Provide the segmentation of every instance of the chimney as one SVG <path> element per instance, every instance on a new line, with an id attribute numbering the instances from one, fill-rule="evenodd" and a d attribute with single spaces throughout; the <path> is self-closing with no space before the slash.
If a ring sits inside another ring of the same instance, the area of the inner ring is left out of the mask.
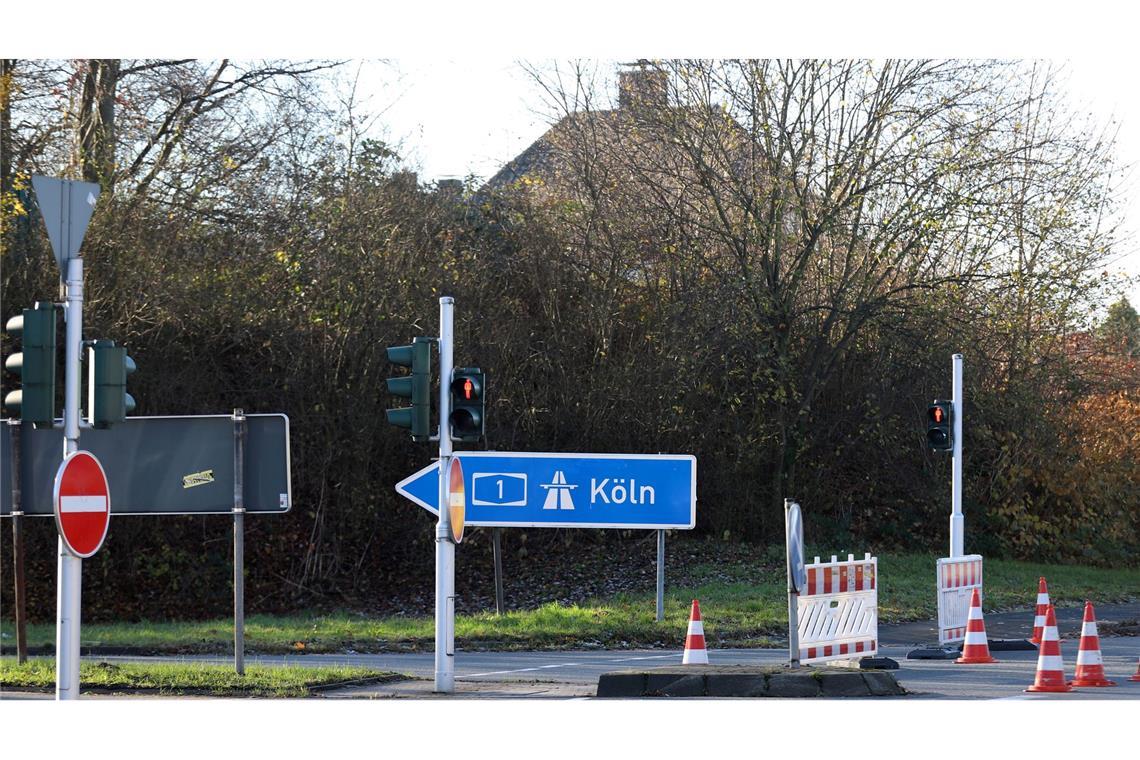
<path id="1" fill-rule="evenodd" d="M 436 188 L 436 193 L 440 196 L 454 200 L 458 200 L 462 198 L 464 187 L 463 181 L 456 178 L 442 178 L 437 181 Z"/>
<path id="2" fill-rule="evenodd" d="M 619 108 L 626 109 L 648 106 L 668 107 L 668 72 L 653 67 L 648 61 L 639 61 L 636 65 L 638 69 L 619 72 Z"/>

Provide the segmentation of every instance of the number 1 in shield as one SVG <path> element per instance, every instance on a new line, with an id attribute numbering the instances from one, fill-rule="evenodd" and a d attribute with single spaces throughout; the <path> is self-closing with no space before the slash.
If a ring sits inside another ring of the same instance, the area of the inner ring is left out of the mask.
<path id="1" fill-rule="evenodd" d="M 527 506 L 527 475 L 522 473 L 473 473 L 472 478 L 472 506 Z"/>

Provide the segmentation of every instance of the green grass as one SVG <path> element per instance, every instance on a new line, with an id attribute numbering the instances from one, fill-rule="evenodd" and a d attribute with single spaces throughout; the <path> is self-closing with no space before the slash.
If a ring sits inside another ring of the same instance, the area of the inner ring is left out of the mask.
<path id="1" fill-rule="evenodd" d="M 248 666 L 244 675 L 238 676 L 230 665 L 170 663 L 144 664 L 96 662 L 82 662 L 80 666 L 81 692 L 94 690 L 109 692 L 151 690 L 159 694 L 181 695 L 206 694 L 213 696 L 308 697 L 316 688 L 337 684 L 367 680 L 390 680 L 399 676 L 358 667 L 311 668 L 296 666 Z M 38 690 L 55 690 L 55 658 L 31 658 L 21 666 L 17 664 L 14 657 L 0 658 L 0 687 Z"/>
<path id="2" fill-rule="evenodd" d="M 709 564 L 686 568 L 687 585 L 667 585 L 665 621 L 656 623 L 654 594 L 625 594 L 571 606 L 554 604 L 498 616 L 490 612 L 456 617 L 457 646 L 467 649 L 570 648 L 652 646 L 679 647 L 683 642 L 692 598 L 700 599 L 707 638 L 713 646 L 772 646 L 786 635 L 786 595 L 783 571 L 743 563 Z M 246 650 L 265 653 L 358 651 L 363 652 L 431 649 L 434 641 L 433 618 L 373 617 L 344 612 L 335 614 L 255 615 L 246 618 Z M 1029 616 L 1035 607 L 1038 576 L 1047 576 L 1052 601 L 1059 606 L 1076 606 L 1088 599 L 1100 604 L 1140 599 L 1140 569 L 1110 569 L 985 560 L 986 612 L 1022 610 Z M 143 651 L 178 653 L 226 653 L 232 650 L 232 622 L 228 619 L 198 622 L 156 622 L 83 625 L 83 646 L 130 647 Z M 886 623 L 933 619 L 936 614 L 934 560 L 927 555 L 895 555 L 880 558 L 880 621 Z M 54 624 L 28 626 L 30 646 L 50 646 L 54 641 Z M 0 627 L 5 651 L 11 653 L 15 638 L 10 620 Z"/>

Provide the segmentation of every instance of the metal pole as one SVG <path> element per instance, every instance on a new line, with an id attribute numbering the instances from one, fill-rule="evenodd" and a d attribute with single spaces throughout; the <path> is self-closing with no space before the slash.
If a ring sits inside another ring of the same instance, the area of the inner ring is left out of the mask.
<path id="1" fill-rule="evenodd" d="M 233 413 L 234 427 L 234 495 L 233 499 L 234 533 L 233 589 L 234 611 L 234 662 L 235 670 L 238 675 L 244 675 L 244 553 L 244 461 L 245 417 L 242 409 L 235 409 Z"/>
<path id="2" fill-rule="evenodd" d="M 665 530 L 660 528 L 657 532 L 657 577 L 656 600 L 656 621 L 661 623 L 664 619 L 664 598 L 665 576 Z"/>
<path id="3" fill-rule="evenodd" d="M 68 552 L 61 536 L 58 540 L 57 589 L 56 688 L 56 700 L 78 699 L 79 689 L 82 560 Z M 66 319 L 66 344 L 64 423 L 64 458 L 78 450 L 79 432 L 80 383 L 83 288 L 83 259 L 76 257 L 67 261 L 65 321 Z"/>
<path id="4" fill-rule="evenodd" d="M 453 451 L 449 427 L 450 399 L 449 387 L 453 365 L 453 321 L 454 301 L 452 297 L 444 296 L 439 299 L 440 314 L 439 367 L 440 374 L 439 433 L 439 507 L 436 537 L 435 669 L 435 693 L 452 693 L 454 689 L 454 545 L 451 540 L 448 501 L 448 484 L 450 460 Z"/>
<path id="5" fill-rule="evenodd" d="M 964 518 L 962 512 L 962 501 L 963 485 L 962 481 L 963 449 L 962 431 L 963 427 L 963 354 L 954 354 L 952 358 L 953 384 L 953 435 L 954 439 L 952 465 L 952 514 L 950 520 L 950 558 L 964 556 Z"/>
<path id="6" fill-rule="evenodd" d="M 21 454 L 20 423 L 15 420 L 9 420 L 11 436 L 12 458 L 11 494 L 12 498 L 12 525 L 14 548 L 14 595 L 17 659 L 18 664 L 24 664 L 27 659 L 26 614 L 26 593 L 24 541 L 22 527 L 22 496 L 20 484 Z"/>
<path id="7" fill-rule="evenodd" d="M 793 560 L 797 553 L 793 548 L 794 539 L 789 523 L 789 513 L 793 504 L 792 499 L 785 499 L 784 505 L 785 509 L 787 573 L 789 636 L 789 666 L 798 668 L 800 664 L 799 653 L 798 622 L 798 590 L 793 579 Z M 798 551 L 803 551 L 801 547 Z"/>
<path id="8" fill-rule="evenodd" d="M 493 528 L 492 532 L 494 573 L 495 577 L 496 609 L 498 615 L 504 614 L 505 610 L 502 569 L 501 528 Z"/>

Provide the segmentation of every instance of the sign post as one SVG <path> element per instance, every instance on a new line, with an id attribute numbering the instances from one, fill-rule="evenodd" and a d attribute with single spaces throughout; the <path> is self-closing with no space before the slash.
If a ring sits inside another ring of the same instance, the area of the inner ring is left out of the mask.
<path id="1" fill-rule="evenodd" d="M 25 596 L 26 590 L 25 576 L 24 543 L 22 520 L 23 513 L 21 508 L 22 496 L 20 486 L 20 434 L 21 426 L 18 420 L 9 420 L 6 428 L 10 432 L 12 451 L 12 474 L 9 480 L 11 485 L 13 542 L 14 577 L 15 590 L 14 598 L 16 633 L 17 663 L 23 665 L 27 659 L 26 614 Z"/>
<path id="2" fill-rule="evenodd" d="M 242 409 L 235 409 L 233 414 L 234 428 L 234 489 L 233 493 L 234 537 L 233 586 L 234 608 L 234 662 L 235 670 L 238 675 L 244 675 L 244 518 L 245 513 L 244 500 L 244 445 L 246 434 L 246 419 Z"/>
<path id="3" fill-rule="evenodd" d="M 455 609 L 454 580 L 455 545 L 452 541 L 452 534 L 449 504 L 449 477 L 439 477 L 436 492 L 437 504 L 446 506 L 438 510 L 436 537 L 435 675 L 434 692 L 451 694 L 454 690 L 454 613 Z M 453 449 L 449 431 L 450 401 L 450 379 L 453 367 L 453 322 L 454 300 L 451 296 L 440 297 L 440 329 L 439 352 L 440 381 L 439 428 L 439 472 L 448 474 Z"/>
<path id="4" fill-rule="evenodd" d="M 790 499 L 785 499 L 786 552 L 787 564 L 788 615 L 789 621 L 789 666 L 798 668 L 800 664 L 799 624 L 798 617 L 799 595 L 806 582 L 806 572 L 804 556 L 802 517 L 799 504 Z"/>
<path id="5" fill-rule="evenodd" d="M 79 672 L 80 650 L 82 558 L 91 557 L 101 546 L 108 530 L 110 511 L 109 488 L 102 468 L 97 459 L 89 453 L 77 450 L 69 453 L 60 466 L 55 480 L 53 500 L 59 536 L 59 573 L 56 652 L 57 678 L 56 698 L 61 700 L 78 698 L 80 686 Z"/>
<path id="6" fill-rule="evenodd" d="M 657 573 L 656 596 L 656 621 L 661 623 L 664 619 L 664 598 L 665 576 L 665 530 L 659 529 L 657 532 Z"/>

